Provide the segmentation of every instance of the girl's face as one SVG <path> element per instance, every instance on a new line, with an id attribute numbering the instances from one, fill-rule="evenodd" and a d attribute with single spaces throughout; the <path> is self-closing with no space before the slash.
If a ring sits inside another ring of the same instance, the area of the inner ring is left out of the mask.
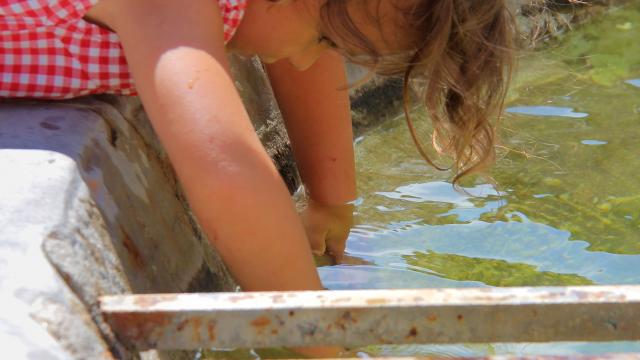
<path id="1" fill-rule="evenodd" d="M 337 34 L 331 34 L 321 28 L 320 9 L 326 0 L 286 0 L 282 1 L 256 0 L 249 0 L 243 19 L 232 40 L 226 46 L 231 51 L 246 55 L 258 55 L 262 61 L 269 63 L 284 59 L 288 59 L 297 69 L 304 70 L 311 66 L 324 51 L 333 47 L 338 47 L 343 51 L 353 53 L 344 40 L 339 38 Z M 381 4 L 381 14 L 393 14 L 393 9 L 384 7 L 390 6 L 391 0 L 376 1 L 366 0 L 361 2 L 356 1 L 348 3 L 348 11 L 357 27 L 371 42 L 380 53 L 391 51 L 387 45 L 394 42 L 390 16 L 386 16 L 374 22 L 367 16 L 362 4 Z"/>
<path id="2" fill-rule="evenodd" d="M 312 65 L 321 53 L 329 47 L 328 43 L 322 40 L 317 26 L 321 1 L 311 0 L 288 0 L 275 2 L 267 0 L 249 0 L 241 23 L 232 39 L 227 45 L 228 50 L 245 55 L 258 55 L 264 63 L 271 63 L 283 59 L 289 59 L 294 66 L 302 71 Z"/>

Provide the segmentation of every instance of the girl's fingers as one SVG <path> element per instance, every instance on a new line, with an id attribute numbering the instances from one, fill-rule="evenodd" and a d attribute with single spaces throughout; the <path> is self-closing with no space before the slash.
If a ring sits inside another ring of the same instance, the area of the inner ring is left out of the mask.
<path id="1" fill-rule="evenodd" d="M 340 263 L 343 257 L 346 246 L 346 243 L 349 233 L 348 229 L 347 231 L 342 231 L 331 236 L 326 238 L 326 242 L 327 252 L 334 258 L 337 263 Z"/>
<path id="2" fill-rule="evenodd" d="M 316 255 L 321 255 L 325 254 L 326 250 L 326 242 L 327 232 L 322 230 L 316 229 L 308 229 L 307 234 L 308 238 L 312 251 Z"/>

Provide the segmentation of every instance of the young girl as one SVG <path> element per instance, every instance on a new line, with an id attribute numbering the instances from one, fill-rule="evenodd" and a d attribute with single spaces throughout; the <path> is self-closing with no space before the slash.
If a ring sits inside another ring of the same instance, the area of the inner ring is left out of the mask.
<path id="1" fill-rule="evenodd" d="M 379 73 L 404 76 L 407 91 L 410 79 L 419 79 L 434 128 L 433 142 L 437 150 L 454 155 L 457 179 L 492 162 L 494 135 L 489 120 L 501 106 L 510 61 L 512 25 L 504 0 L 191 0 L 0 0 L 0 97 L 29 97 L 59 99 L 97 93 L 138 94 L 173 164 L 196 217 L 243 290 L 287 290 L 322 289 L 310 249 L 340 257 L 349 229 L 352 209 L 346 204 L 356 198 L 351 126 L 343 58 L 370 67 Z M 286 123 L 300 172 L 311 199 L 310 207 L 299 218 L 286 188 L 255 133 L 230 76 L 226 52 L 258 56 L 264 61 Z"/>

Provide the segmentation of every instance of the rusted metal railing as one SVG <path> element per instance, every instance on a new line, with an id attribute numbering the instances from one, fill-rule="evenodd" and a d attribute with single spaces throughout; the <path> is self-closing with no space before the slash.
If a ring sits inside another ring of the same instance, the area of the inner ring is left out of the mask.
<path id="1" fill-rule="evenodd" d="M 358 346 L 374 344 L 527 342 L 640 340 L 640 286 L 596 286 L 590 287 L 467 288 L 463 289 L 383 290 L 347 291 L 184 294 L 112 296 L 102 298 L 101 307 L 104 315 L 122 341 L 137 349 L 183 349 L 245 347 L 261 348 L 267 347 L 327 345 Z"/>

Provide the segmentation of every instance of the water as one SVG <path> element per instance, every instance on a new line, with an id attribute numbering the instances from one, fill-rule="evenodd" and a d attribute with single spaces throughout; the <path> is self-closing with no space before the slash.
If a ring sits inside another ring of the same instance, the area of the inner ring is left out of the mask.
<path id="1" fill-rule="evenodd" d="M 506 109 L 506 113 L 520 114 L 536 116 L 564 117 L 577 118 L 582 118 L 590 116 L 586 113 L 575 112 L 574 109 L 566 107 L 548 106 L 514 106 Z"/>
<path id="2" fill-rule="evenodd" d="M 478 178 L 464 186 L 467 193 L 455 192 L 448 181 L 451 175 L 433 170 L 416 154 L 402 117 L 384 124 L 356 140 L 359 195 L 356 210 L 356 223 L 347 243 L 348 264 L 320 266 L 319 271 L 325 286 L 331 289 L 361 289 L 616 284 L 640 284 L 640 102 L 640 4 L 611 10 L 605 17 L 570 34 L 560 48 L 524 56 L 509 96 L 508 115 L 501 125 L 501 157 L 491 172 L 498 189 Z M 631 342 L 598 344 L 588 343 L 373 346 L 354 350 L 382 356 L 478 356 L 500 354 L 535 355 L 597 354 L 607 352 L 640 352 L 640 344 Z M 214 358 L 257 358 L 256 354 L 238 350 L 210 355 Z M 416 122 L 424 123 L 424 113 L 416 112 Z M 268 355 L 292 356 L 285 351 Z"/>
<path id="3" fill-rule="evenodd" d="M 454 191 L 448 181 L 451 175 L 430 169 L 417 154 L 401 117 L 374 130 L 357 141 L 356 148 L 360 200 L 357 207 L 356 224 L 346 245 L 350 265 L 322 266 L 319 270 L 325 286 L 334 289 L 348 289 L 617 284 L 640 284 L 640 104 L 640 4 L 612 10 L 603 18 L 568 36 L 560 48 L 525 56 L 510 95 L 506 118 L 501 125 L 502 146 L 499 161 L 490 173 L 498 185 L 497 189 L 478 177 L 465 185 L 467 194 Z M 627 342 L 602 344 L 557 343 L 553 344 L 418 346 L 373 346 L 362 350 L 375 355 L 439 355 L 476 356 L 496 354 L 559 354 L 640 351 L 640 344 Z M 424 122 L 424 113 L 416 112 L 416 122 Z"/>

